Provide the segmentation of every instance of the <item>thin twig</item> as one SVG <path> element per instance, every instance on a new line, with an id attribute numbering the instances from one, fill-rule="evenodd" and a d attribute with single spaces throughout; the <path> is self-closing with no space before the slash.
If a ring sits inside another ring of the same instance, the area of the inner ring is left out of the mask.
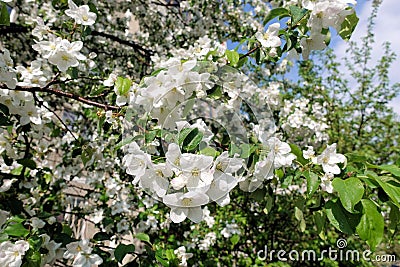
<path id="1" fill-rule="evenodd" d="M 256 47 L 255 47 L 249 51 L 245 54 L 241 56 L 240 57 L 239 59 L 245 58 L 246 57 L 258 50 L 260 47 L 258 46 Z"/>
<path id="2" fill-rule="evenodd" d="M 20 91 L 33 92 L 31 93 L 38 92 L 49 93 L 53 95 L 64 97 L 76 100 L 80 102 L 106 110 L 120 110 L 120 107 L 104 104 L 96 102 L 75 94 L 51 88 L 48 88 L 52 85 L 59 82 L 60 81 L 49 82 L 46 86 L 42 87 L 36 87 L 18 86 L 14 89 L 10 89 L 6 86 L 4 85 L 0 85 L 0 89 L 7 89 L 11 90 Z"/>
<path id="3" fill-rule="evenodd" d="M 61 122 L 64 127 L 72 136 L 75 140 L 75 141 L 79 141 L 78 140 L 73 133 L 68 127 L 64 121 L 57 115 L 59 114 L 56 114 L 56 112 L 52 110 L 45 105 L 42 106 L 44 107 L 49 111 L 55 115 L 57 119 Z"/>

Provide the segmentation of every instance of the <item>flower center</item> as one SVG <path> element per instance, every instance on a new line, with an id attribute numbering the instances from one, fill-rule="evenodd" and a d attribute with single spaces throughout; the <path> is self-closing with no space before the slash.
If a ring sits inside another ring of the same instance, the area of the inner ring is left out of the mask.
<path id="1" fill-rule="evenodd" d="M 62 55 L 61 59 L 62 57 L 62 60 L 66 61 L 70 61 L 68 60 L 70 59 L 68 55 Z"/>
<path id="2" fill-rule="evenodd" d="M 190 206 L 192 204 L 193 200 L 190 198 L 183 198 L 182 200 L 182 204 L 185 206 Z"/>
<path id="3" fill-rule="evenodd" d="M 200 170 L 198 168 L 194 168 L 191 172 L 192 176 L 195 176 L 196 177 L 200 175 Z"/>

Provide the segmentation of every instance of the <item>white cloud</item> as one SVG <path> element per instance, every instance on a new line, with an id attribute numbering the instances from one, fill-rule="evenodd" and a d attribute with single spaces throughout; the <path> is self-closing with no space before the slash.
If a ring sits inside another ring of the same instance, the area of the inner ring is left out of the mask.
<path id="1" fill-rule="evenodd" d="M 394 52 L 397 53 L 397 58 L 389 70 L 389 76 L 392 83 L 400 82 L 400 77 L 399 73 L 400 67 L 400 27 L 398 26 L 400 14 L 400 0 L 383 0 L 383 2 L 379 8 L 377 16 L 375 20 L 375 26 L 374 30 L 375 36 L 375 43 L 373 44 L 372 62 L 373 66 L 383 54 L 382 46 L 383 42 L 388 41 L 391 43 L 391 47 Z M 366 35 L 367 29 L 367 21 L 372 11 L 372 1 L 363 2 L 363 0 L 359 0 L 359 5 L 357 8 L 357 14 L 360 20 L 351 39 L 351 40 L 361 44 L 360 38 Z M 343 58 L 345 55 L 345 50 L 349 47 L 345 41 L 333 40 L 334 46 L 333 48 L 338 58 Z M 400 113 L 400 95 L 390 103 L 390 104 L 399 115 Z"/>

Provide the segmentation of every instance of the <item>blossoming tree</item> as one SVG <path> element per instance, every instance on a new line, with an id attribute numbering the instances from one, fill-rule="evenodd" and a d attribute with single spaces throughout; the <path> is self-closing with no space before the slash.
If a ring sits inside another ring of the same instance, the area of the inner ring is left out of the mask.
<path id="1" fill-rule="evenodd" d="M 400 216 L 400 169 L 393 160 L 377 166 L 361 153 L 342 154 L 338 149 L 343 144 L 331 142 L 329 107 L 310 96 L 293 86 L 287 91 L 287 81 L 281 79 L 290 58 L 297 57 L 307 62 L 312 51 L 326 49 L 333 28 L 345 41 L 349 39 L 358 21 L 354 9 L 356 0 L 280 1 L 80 1 L 57 1 L 2 1 L 0 25 L 0 141 L 0 265 L 8 266 L 194 266 L 232 265 L 260 266 L 264 264 L 256 255 L 256 249 L 263 249 L 264 244 L 276 245 L 272 234 L 280 227 L 274 216 L 283 224 L 282 209 L 293 219 L 295 235 L 317 236 L 322 243 L 341 234 L 364 240 L 372 251 L 382 242 L 385 230 L 395 236 Z M 227 49 L 227 43 L 237 43 L 236 49 Z M 273 220 L 275 227 L 267 228 Z"/>

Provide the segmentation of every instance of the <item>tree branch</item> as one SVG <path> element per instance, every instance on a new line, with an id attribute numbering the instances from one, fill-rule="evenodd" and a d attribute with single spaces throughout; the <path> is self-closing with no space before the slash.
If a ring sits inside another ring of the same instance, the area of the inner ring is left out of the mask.
<path id="1" fill-rule="evenodd" d="M 154 52 L 139 45 L 132 41 L 130 41 L 124 40 L 116 36 L 102 32 L 97 31 L 93 31 L 92 30 L 91 35 L 96 36 L 100 36 L 117 42 L 121 44 L 129 46 L 135 49 L 145 53 L 147 56 L 154 54 Z"/>
<path id="2" fill-rule="evenodd" d="M 250 55 L 256 51 L 261 47 L 257 46 L 255 47 L 249 51 L 245 54 L 241 56 L 240 56 L 239 60 L 240 59 L 244 58 Z"/>
<path id="3" fill-rule="evenodd" d="M 0 85 L 0 89 L 6 89 L 20 91 L 32 92 L 33 93 L 38 92 L 47 93 L 58 96 L 73 99 L 86 104 L 106 110 L 118 110 L 121 108 L 120 107 L 104 104 L 90 100 L 81 96 L 55 89 L 49 87 L 54 84 L 59 83 L 59 81 L 55 81 L 53 80 L 45 86 L 43 87 L 34 87 L 22 86 L 18 86 L 14 89 L 10 89 L 6 86 L 4 85 Z"/>

